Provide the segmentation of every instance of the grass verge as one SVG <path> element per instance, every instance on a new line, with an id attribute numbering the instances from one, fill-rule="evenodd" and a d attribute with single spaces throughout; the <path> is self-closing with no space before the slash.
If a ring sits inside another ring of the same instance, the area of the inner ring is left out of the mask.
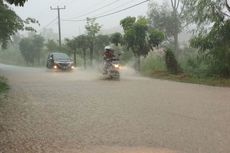
<path id="1" fill-rule="evenodd" d="M 229 87 L 230 87 L 230 79 L 218 78 L 210 78 L 212 77 L 206 78 L 201 78 L 185 74 L 181 73 L 183 74 L 174 75 L 167 73 L 169 72 L 163 71 L 157 71 L 150 74 L 147 74 L 148 76 L 159 79 L 171 80 L 173 81 L 189 83 L 195 84 L 199 84 L 212 86 Z"/>
<path id="2" fill-rule="evenodd" d="M 0 76 L 0 94 L 1 94 L 9 89 L 9 87 L 7 83 L 7 79 L 4 77 Z"/>

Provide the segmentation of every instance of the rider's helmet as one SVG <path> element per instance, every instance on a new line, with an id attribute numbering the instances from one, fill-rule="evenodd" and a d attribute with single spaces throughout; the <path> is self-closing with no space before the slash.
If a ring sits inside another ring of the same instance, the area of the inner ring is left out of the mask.
<path id="1" fill-rule="evenodd" d="M 105 49 L 105 51 L 113 51 L 113 48 L 110 46 L 106 46 Z"/>

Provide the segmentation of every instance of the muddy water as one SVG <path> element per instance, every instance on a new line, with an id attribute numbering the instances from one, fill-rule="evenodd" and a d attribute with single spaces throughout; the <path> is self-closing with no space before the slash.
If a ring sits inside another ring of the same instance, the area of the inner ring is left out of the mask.
<path id="1" fill-rule="evenodd" d="M 57 152 L 63 153 L 136 153 L 230 153 L 230 89 L 180 83 L 144 78 L 139 76 L 131 69 L 123 67 L 121 81 L 112 81 L 104 80 L 102 76 L 96 71 L 85 71 L 77 69 L 73 72 L 54 72 L 44 69 L 26 68 L 3 65 L 0 65 L 0 73 L 8 77 L 11 88 L 6 99 L 1 99 L 0 106 L 0 152 L 9 153 L 35 153 L 39 152 L 44 153 Z"/>

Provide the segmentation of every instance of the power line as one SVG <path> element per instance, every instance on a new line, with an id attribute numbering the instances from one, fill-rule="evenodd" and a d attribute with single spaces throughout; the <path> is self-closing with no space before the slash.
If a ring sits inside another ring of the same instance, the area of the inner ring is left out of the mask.
<path id="1" fill-rule="evenodd" d="M 99 10 L 103 9 L 116 3 L 120 1 L 121 0 L 116 0 L 103 6 L 94 10 L 88 12 L 80 15 L 74 18 L 71 19 L 75 19 L 89 15 L 98 11 Z"/>
<path id="2" fill-rule="evenodd" d="M 91 18 L 96 19 L 97 19 L 109 16 L 122 12 L 130 9 L 145 3 L 150 1 L 151 0 L 146 0 L 141 2 L 128 7 L 114 12 L 102 15 L 94 17 Z M 69 21 L 78 22 L 85 21 L 88 19 L 73 20 L 75 19 L 65 19 L 62 21 Z"/>
<path id="3" fill-rule="evenodd" d="M 120 7 L 128 5 L 126 4 L 130 4 L 130 3 L 135 1 L 136 0 L 131 0 L 125 3 L 121 3 L 123 4 L 119 5 L 116 7 L 108 11 L 105 11 L 100 14 L 104 14 L 115 10 L 116 9 L 120 8 Z"/>
<path id="4" fill-rule="evenodd" d="M 55 18 L 48 23 L 48 24 L 43 27 L 44 28 L 48 27 L 49 26 L 53 23 L 58 19 L 56 16 Z"/>
<path id="5" fill-rule="evenodd" d="M 109 0 L 104 0 L 101 2 L 100 3 L 92 4 L 93 6 L 97 6 L 105 3 L 105 2 Z M 69 1 L 68 3 L 66 3 L 67 6 L 68 4 L 72 3 L 71 5 L 76 2 L 77 2 L 76 0 L 71 0 L 71 1 Z M 73 3 L 72 2 L 73 2 Z"/>

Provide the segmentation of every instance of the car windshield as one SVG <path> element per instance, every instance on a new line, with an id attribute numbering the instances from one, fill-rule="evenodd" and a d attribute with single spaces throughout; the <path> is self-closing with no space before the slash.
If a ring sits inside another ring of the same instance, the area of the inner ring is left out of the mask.
<path id="1" fill-rule="evenodd" d="M 55 53 L 53 54 L 54 60 L 69 60 L 70 59 L 69 56 L 63 53 Z"/>

